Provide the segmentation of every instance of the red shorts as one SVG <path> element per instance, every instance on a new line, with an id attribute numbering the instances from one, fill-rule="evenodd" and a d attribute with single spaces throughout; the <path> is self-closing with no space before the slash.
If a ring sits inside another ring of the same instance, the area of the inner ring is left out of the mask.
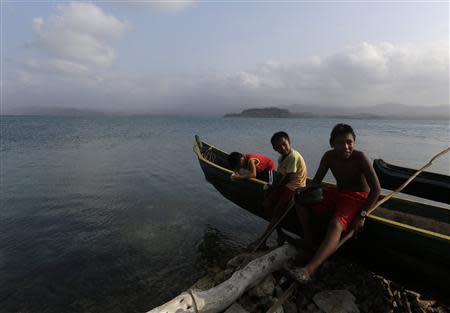
<path id="1" fill-rule="evenodd" d="M 359 213 L 361 208 L 365 203 L 365 201 L 368 196 L 368 192 L 356 192 L 350 191 L 340 192 L 333 188 L 323 189 L 323 200 L 313 207 L 313 212 L 318 215 L 329 215 L 337 220 L 342 226 L 344 231 L 348 230 L 349 225 L 355 216 Z"/>
<path id="2" fill-rule="evenodd" d="M 265 198 L 266 210 L 268 210 L 267 215 L 272 216 L 274 209 L 281 210 L 287 209 L 287 208 L 294 196 L 295 191 L 291 190 L 285 186 L 281 186 L 279 187 L 275 187 L 270 189 L 266 191 Z"/>

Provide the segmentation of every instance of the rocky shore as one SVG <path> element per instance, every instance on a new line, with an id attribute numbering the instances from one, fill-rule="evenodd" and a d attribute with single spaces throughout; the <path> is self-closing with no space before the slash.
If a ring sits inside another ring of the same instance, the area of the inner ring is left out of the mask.
<path id="1" fill-rule="evenodd" d="M 292 292 L 284 303 L 273 312 L 282 313 L 354 313 L 358 312 L 377 313 L 403 312 L 412 313 L 445 313 L 450 311 L 447 306 L 432 299 L 427 299 L 415 291 L 406 289 L 400 285 L 375 274 L 356 264 L 350 263 L 342 257 L 334 257 L 324 264 L 312 282 L 306 285 L 295 284 Z M 252 313 L 267 312 L 294 282 L 284 270 L 269 275 L 256 285 L 247 291 L 242 297 L 226 310 L 227 313 Z M 207 267 L 208 274 L 194 284 L 192 288 L 207 290 L 225 281 L 238 269 L 243 267 L 251 260 L 261 256 L 265 252 L 259 252 L 253 254 L 243 253 L 226 260 L 209 260 Z"/>

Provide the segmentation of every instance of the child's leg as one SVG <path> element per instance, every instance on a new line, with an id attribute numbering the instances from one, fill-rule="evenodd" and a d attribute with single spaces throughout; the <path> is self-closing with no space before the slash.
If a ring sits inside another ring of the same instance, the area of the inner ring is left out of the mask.
<path id="1" fill-rule="evenodd" d="M 306 273 L 311 276 L 316 272 L 319 267 L 328 257 L 334 253 L 339 242 L 343 229 L 341 224 L 337 219 L 332 219 L 329 224 L 326 234 L 319 248 L 310 261 L 305 267 Z"/>

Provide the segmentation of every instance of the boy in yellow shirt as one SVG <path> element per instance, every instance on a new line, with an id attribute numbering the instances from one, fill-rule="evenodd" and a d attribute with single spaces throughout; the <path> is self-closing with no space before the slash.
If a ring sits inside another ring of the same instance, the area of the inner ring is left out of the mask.
<path id="1" fill-rule="evenodd" d="M 265 246 L 268 234 L 273 226 L 289 206 L 297 189 L 306 187 L 307 171 L 305 162 L 301 154 L 296 150 L 291 148 L 291 143 L 288 133 L 281 131 L 274 134 L 271 139 L 272 148 L 279 153 L 278 164 L 277 170 L 282 176 L 278 183 L 271 187 L 267 190 L 263 206 L 266 215 L 271 217 L 270 222 L 265 231 L 256 241 L 248 247 Z M 277 230 L 280 236 L 279 228 Z"/>

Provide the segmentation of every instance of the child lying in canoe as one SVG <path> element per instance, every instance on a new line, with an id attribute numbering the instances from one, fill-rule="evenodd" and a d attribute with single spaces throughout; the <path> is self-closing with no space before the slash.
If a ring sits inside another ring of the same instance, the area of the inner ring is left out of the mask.
<path id="1" fill-rule="evenodd" d="M 330 168 L 336 180 L 336 188 L 324 189 L 322 202 L 309 208 L 299 205 L 295 206 L 304 232 L 304 239 L 312 245 L 315 239 L 311 222 L 320 217 L 327 217 L 329 221 L 325 235 L 311 260 L 303 268 L 290 270 L 297 280 L 307 282 L 323 262 L 335 251 L 343 232 L 347 232 L 352 222 L 356 235 L 362 230 L 368 210 L 378 199 L 380 192 L 380 184 L 369 159 L 362 151 L 354 150 L 356 136 L 351 126 L 344 124 L 337 124 L 333 129 L 330 136 L 330 144 L 333 149 L 326 152 L 323 156 L 316 174 L 311 185 L 319 185 Z"/>
<path id="2" fill-rule="evenodd" d="M 253 178 L 264 178 L 269 177 L 269 173 L 275 170 L 275 165 L 272 159 L 262 154 L 254 153 L 250 153 L 244 155 L 238 152 L 233 152 L 228 155 L 228 161 L 231 168 L 234 172 L 232 175 L 232 180 L 243 180 Z"/>
<path id="3" fill-rule="evenodd" d="M 278 161 L 278 165 L 277 172 L 282 175 L 281 179 L 277 179 L 278 182 L 267 190 L 263 206 L 265 211 L 266 216 L 270 216 L 271 220 L 265 231 L 254 243 L 250 244 L 249 249 L 252 249 L 258 246 L 264 247 L 267 239 L 266 236 L 270 233 L 272 228 L 289 206 L 297 189 L 306 187 L 307 171 L 305 162 L 301 154 L 297 150 L 292 149 L 290 139 L 286 132 L 277 132 L 272 136 L 271 141 L 274 150 L 280 154 Z M 280 240 L 281 238 L 279 228 L 277 230 Z"/>

